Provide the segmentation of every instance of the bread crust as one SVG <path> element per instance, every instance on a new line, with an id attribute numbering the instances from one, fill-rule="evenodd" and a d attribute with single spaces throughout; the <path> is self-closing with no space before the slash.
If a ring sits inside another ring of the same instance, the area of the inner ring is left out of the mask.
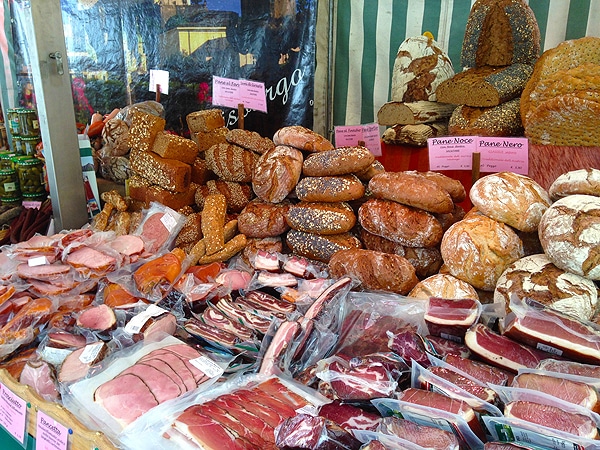
<path id="1" fill-rule="evenodd" d="M 304 161 L 302 169 L 303 176 L 332 176 L 343 175 L 362 171 L 368 168 L 374 162 L 375 158 L 368 148 L 361 146 L 350 146 L 348 147 L 339 147 L 334 149 L 313 154 L 308 156 Z"/>
<path id="2" fill-rule="evenodd" d="M 289 226 L 293 229 L 310 233 L 325 235 L 330 235 L 348 232 L 353 228 L 356 223 L 356 215 L 350 206 L 344 202 L 301 202 L 289 207 L 286 216 L 286 220 Z"/>
<path id="3" fill-rule="evenodd" d="M 294 189 L 301 175 L 302 165 L 304 158 L 302 152 L 293 147 L 285 145 L 279 145 L 260 156 L 256 164 L 252 180 L 252 186 L 255 193 L 258 197 L 265 201 L 276 203 L 283 201 Z"/>
<path id="4" fill-rule="evenodd" d="M 347 174 L 349 175 L 314 177 L 305 177 L 299 180 L 295 188 L 295 192 L 298 199 L 302 201 L 313 202 L 335 202 L 356 200 L 362 197 L 365 193 L 365 187 L 359 178 L 353 174 Z"/>
<path id="5" fill-rule="evenodd" d="M 290 230 L 286 235 L 286 244 L 294 254 L 318 261 L 328 263 L 334 253 L 344 249 L 362 248 L 362 244 L 359 239 L 350 233 L 344 233 L 332 235 L 322 235 L 304 232 L 296 230 Z"/>

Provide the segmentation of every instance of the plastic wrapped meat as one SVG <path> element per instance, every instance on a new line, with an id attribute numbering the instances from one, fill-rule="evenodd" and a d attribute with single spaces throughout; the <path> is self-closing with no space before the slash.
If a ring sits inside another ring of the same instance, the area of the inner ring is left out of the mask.
<path id="1" fill-rule="evenodd" d="M 362 444 L 351 434 L 335 423 L 323 417 L 304 414 L 299 414 L 294 417 L 287 419 L 278 426 L 275 430 L 275 444 L 281 450 L 359 450 Z"/>
<path id="2" fill-rule="evenodd" d="M 425 448 L 439 450 L 459 450 L 459 443 L 455 435 L 451 432 L 442 429 L 419 424 L 400 418 L 391 416 L 383 418 L 378 431 L 385 434 L 397 436 Z"/>

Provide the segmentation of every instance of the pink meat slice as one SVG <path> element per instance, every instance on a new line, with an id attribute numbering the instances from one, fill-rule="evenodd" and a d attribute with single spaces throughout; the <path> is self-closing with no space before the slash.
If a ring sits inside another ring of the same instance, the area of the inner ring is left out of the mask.
<path id="1" fill-rule="evenodd" d="M 67 255 L 66 262 L 77 269 L 85 268 L 94 271 L 109 271 L 114 269 L 116 265 L 116 259 L 113 257 L 90 247 L 82 246 Z"/>
<path id="2" fill-rule="evenodd" d="M 148 411 L 159 404 L 158 400 L 153 394 L 150 389 L 139 376 L 130 373 L 120 376 L 100 385 L 96 390 L 94 394 L 94 400 L 98 403 L 113 417 L 120 423 L 125 426 L 131 423 Z"/>
<path id="3" fill-rule="evenodd" d="M 128 374 L 133 374 L 137 376 L 142 380 L 160 404 L 166 401 L 177 397 L 183 393 L 181 387 L 169 376 L 154 366 L 143 363 L 136 363 L 121 373 L 111 381 L 117 383 L 119 382 L 119 378 Z"/>
<path id="4" fill-rule="evenodd" d="M 35 265 L 31 266 L 27 263 L 22 263 L 17 266 L 17 274 L 20 278 L 27 279 L 35 279 L 45 281 L 50 281 L 60 277 L 70 272 L 72 268 L 68 265 L 59 263 L 51 264 Z"/>
<path id="5" fill-rule="evenodd" d="M 144 249 L 144 242 L 139 236 L 133 235 L 121 235 L 117 237 L 109 243 L 110 247 L 117 251 L 119 253 L 126 256 L 130 256 L 137 255 L 142 253 Z"/>
<path id="6" fill-rule="evenodd" d="M 111 329 L 116 323 L 116 317 L 114 311 L 108 306 L 104 304 L 96 306 L 83 310 L 77 319 L 77 325 L 81 327 L 93 330 L 105 331 Z"/>
<path id="7" fill-rule="evenodd" d="M 308 405 L 308 401 L 288 388 L 280 381 L 276 378 L 271 378 L 257 385 L 255 389 L 261 390 L 269 395 L 289 404 L 296 409 L 301 408 Z"/>
<path id="8" fill-rule="evenodd" d="M 188 391 L 195 389 L 197 386 L 193 374 L 180 358 L 170 353 L 165 353 L 161 354 L 155 354 L 147 355 L 140 360 L 140 362 L 150 362 L 161 361 L 163 364 L 168 366 L 172 371 L 176 373 L 185 389 Z"/>
<path id="9" fill-rule="evenodd" d="M 275 442 L 274 432 L 274 428 L 266 423 L 261 419 L 242 408 L 238 404 L 234 402 L 227 395 L 223 395 L 212 402 L 221 408 L 226 410 L 246 427 L 253 432 L 263 437 L 267 442 Z"/>
<path id="10" fill-rule="evenodd" d="M 184 344 L 177 344 L 175 345 L 166 347 L 155 351 L 155 355 L 168 354 L 172 354 L 184 363 L 188 370 L 193 374 L 196 385 L 198 385 L 206 380 L 206 374 L 189 362 L 192 360 L 201 356 L 199 352 L 193 348 Z"/>
<path id="11" fill-rule="evenodd" d="M 146 241 L 146 250 L 151 253 L 155 252 L 162 247 L 164 243 L 168 240 L 170 234 L 169 230 L 162 221 L 162 217 L 166 214 L 160 211 L 149 216 L 142 225 L 141 234 L 142 238 Z"/>

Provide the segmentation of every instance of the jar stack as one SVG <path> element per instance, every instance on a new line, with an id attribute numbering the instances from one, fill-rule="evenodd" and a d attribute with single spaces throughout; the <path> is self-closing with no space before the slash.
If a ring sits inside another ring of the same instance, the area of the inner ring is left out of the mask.
<path id="1" fill-rule="evenodd" d="M 9 130 L 12 138 L 13 150 L 16 154 L 21 155 L 36 156 L 36 146 L 41 142 L 39 122 L 36 110 L 24 108 L 14 108 L 7 111 Z"/>

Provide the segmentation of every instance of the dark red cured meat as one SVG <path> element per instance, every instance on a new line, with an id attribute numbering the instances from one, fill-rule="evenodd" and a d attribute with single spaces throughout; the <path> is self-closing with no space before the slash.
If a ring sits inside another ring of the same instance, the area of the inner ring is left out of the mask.
<path id="1" fill-rule="evenodd" d="M 340 360 L 335 360 L 329 365 L 328 372 L 332 378 L 328 382 L 334 395 L 341 400 L 367 400 L 390 396 L 395 390 L 396 384 L 387 369 L 381 364 L 367 362 L 366 364 L 352 366 Z"/>
<path id="2" fill-rule="evenodd" d="M 299 414 L 294 417 L 285 420 L 275 431 L 277 447 L 282 450 L 295 450 L 299 449 L 320 450 L 336 449 L 355 450 L 360 449 L 362 443 L 351 434 L 333 422 L 323 417 L 313 416 L 306 414 Z"/>
<path id="3" fill-rule="evenodd" d="M 84 336 L 71 333 L 64 331 L 57 331 L 55 332 L 48 333 L 48 343 L 47 345 L 53 348 L 79 348 L 85 346 L 87 341 Z"/>
<path id="4" fill-rule="evenodd" d="M 228 394 L 227 398 L 237 404 L 242 408 L 264 421 L 265 423 L 274 428 L 288 416 L 282 417 L 274 410 L 253 400 L 252 396 L 240 395 L 236 392 Z"/>
<path id="5" fill-rule="evenodd" d="M 257 388 L 253 389 L 241 389 L 236 391 L 236 394 L 241 397 L 249 398 L 256 402 L 258 402 L 272 409 L 281 417 L 291 417 L 295 415 L 296 411 L 294 407 L 281 399 L 268 395 L 263 391 Z"/>
<path id="6" fill-rule="evenodd" d="M 456 355 L 449 354 L 445 358 L 446 363 L 485 384 L 489 383 L 497 385 L 509 385 L 512 381 L 514 374 L 494 366 L 482 362 L 456 356 Z"/>
<path id="7" fill-rule="evenodd" d="M 248 292 L 244 295 L 244 299 L 252 304 L 256 305 L 259 309 L 263 309 L 267 311 L 271 311 L 285 313 L 290 313 L 294 312 L 296 308 L 294 304 L 280 299 L 263 291 L 256 290 Z"/>
<path id="8" fill-rule="evenodd" d="M 443 337 L 454 337 L 462 342 L 466 330 L 477 321 L 479 312 L 478 305 L 478 301 L 473 299 L 444 299 L 435 297 L 431 297 L 428 301 L 424 317 L 426 323 L 430 334 Z"/>
<path id="9" fill-rule="evenodd" d="M 228 395 L 222 395 L 211 402 L 225 410 L 252 432 L 261 436 L 268 442 L 274 442 L 274 427 L 273 427 L 266 423 L 260 418 L 251 413 L 230 399 Z"/>
<path id="10" fill-rule="evenodd" d="M 403 330 L 397 330 L 390 339 L 389 337 L 388 348 L 400 356 L 409 364 L 412 360 L 427 368 L 430 364 L 422 337 L 417 332 L 415 328 L 411 326 L 406 326 Z"/>
<path id="11" fill-rule="evenodd" d="M 146 251 L 150 253 L 155 253 L 167 242 L 170 236 L 170 230 L 165 225 L 161 219 L 166 215 L 162 212 L 155 212 L 147 217 L 142 225 L 140 234 L 145 242 Z"/>
<path id="12" fill-rule="evenodd" d="M 438 336 L 428 335 L 424 337 L 436 356 L 443 357 L 447 355 L 455 355 L 464 358 L 468 358 L 471 356 L 471 352 L 466 345 Z"/>
<path id="13" fill-rule="evenodd" d="M 495 333 L 483 324 L 479 323 L 469 329 L 465 335 L 465 342 L 469 349 L 480 358 L 491 364 L 516 373 L 519 368 L 535 368 L 539 362 L 547 356 L 545 353 L 524 345 L 506 336 Z"/>
<path id="14" fill-rule="evenodd" d="M 390 416 L 382 419 L 381 424 L 378 431 L 384 434 L 396 436 L 425 448 L 440 450 L 459 450 L 459 443 L 455 435 L 448 431 L 438 428 L 418 424 L 401 418 Z"/>
<path id="15" fill-rule="evenodd" d="M 84 229 L 79 229 L 71 231 L 62 236 L 58 242 L 58 246 L 64 249 L 65 248 L 77 242 L 77 243 L 84 242 L 86 239 L 94 234 L 94 230 L 87 228 L 82 228 Z"/>
<path id="16" fill-rule="evenodd" d="M 467 392 L 489 403 L 493 404 L 497 402 L 497 393 L 492 389 L 475 382 L 447 368 L 436 366 L 428 369 L 432 374 L 457 386 Z M 436 390 L 436 388 L 442 389 L 442 387 L 435 383 L 425 380 L 421 377 L 419 380 L 421 383 L 421 388 L 429 390 Z"/>
<path id="17" fill-rule="evenodd" d="M 303 397 L 287 388 L 283 383 L 274 377 L 259 384 L 255 387 L 253 389 L 261 390 L 269 395 L 289 404 L 296 409 L 298 409 L 308 405 L 308 402 Z"/>
<path id="18" fill-rule="evenodd" d="M 378 414 L 366 411 L 360 407 L 345 403 L 335 399 L 333 402 L 323 405 L 319 410 L 319 415 L 332 421 L 348 431 L 356 429 L 375 431 L 382 419 Z"/>

